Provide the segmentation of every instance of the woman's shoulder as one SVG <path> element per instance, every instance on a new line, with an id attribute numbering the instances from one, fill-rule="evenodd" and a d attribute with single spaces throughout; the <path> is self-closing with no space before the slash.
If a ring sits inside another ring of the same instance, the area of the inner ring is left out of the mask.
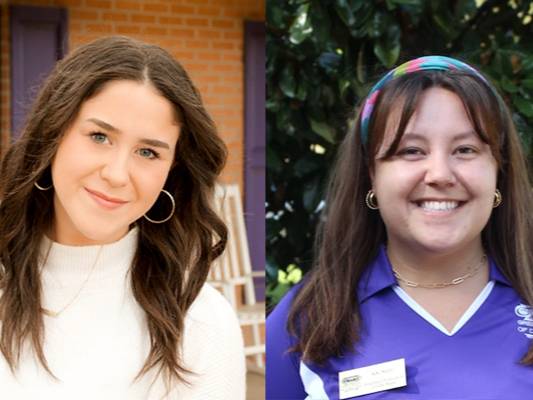
<path id="1" fill-rule="evenodd" d="M 236 312 L 226 298 L 221 293 L 208 283 L 205 283 L 194 301 L 187 312 L 186 321 L 202 326 L 232 326 L 239 325 Z"/>
<path id="2" fill-rule="evenodd" d="M 266 325 L 267 347 L 271 349 L 277 348 L 276 352 L 283 353 L 288 349 L 292 347 L 296 344 L 297 338 L 290 334 L 287 328 L 288 317 L 290 313 L 294 300 L 299 291 L 301 290 L 303 283 L 300 283 L 290 289 L 270 313 L 267 318 Z M 294 357 L 294 352 L 290 354 Z"/>
<path id="3" fill-rule="evenodd" d="M 237 383 L 244 379 L 244 349 L 242 331 L 237 317 L 236 312 L 224 296 L 209 284 L 204 284 L 197 297 L 187 312 L 184 323 L 184 338 L 183 347 L 185 364 L 192 371 L 202 376 L 209 376 L 215 381 L 221 377 L 227 369 L 231 369 Z"/>
<path id="4" fill-rule="evenodd" d="M 198 295 L 188 311 L 184 321 L 183 350 L 184 366 L 195 374 L 187 377 L 190 385 L 181 385 L 176 398 L 199 399 L 244 399 L 245 393 L 245 360 L 242 333 L 235 311 L 223 295 L 209 284 L 204 284 Z"/>

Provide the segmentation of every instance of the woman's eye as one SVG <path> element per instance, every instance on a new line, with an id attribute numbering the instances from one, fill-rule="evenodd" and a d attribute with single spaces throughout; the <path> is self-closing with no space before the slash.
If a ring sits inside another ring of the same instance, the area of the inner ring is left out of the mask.
<path id="1" fill-rule="evenodd" d="M 159 158 L 159 154 L 153 150 L 146 148 L 144 148 L 139 150 L 139 155 L 144 158 L 153 159 Z"/>
<path id="2" fill-rule="evenodd" d="M 468 146 L 460 146 L 456 151 L 460 154 L 472 154 L 476 153 L 476 149 L 473 148 Z"/>
<path id="3" fill-rule="evenodd" d="M 403 156 L 415 156 L 422 155 L 423 153 L 423 151 L 421 149 L 412 147 L 408 147 L 408 148 L 401 149 L 398 153 L 398 155 Z"/>
<path id="4" fill-rule="evenodd" d="M 105 134 L 98 132 L 94 132 L 90 134 L 91 139 L 95 142 L 98 143 L 104 143 L 107 141 L 107 137 Z"/>

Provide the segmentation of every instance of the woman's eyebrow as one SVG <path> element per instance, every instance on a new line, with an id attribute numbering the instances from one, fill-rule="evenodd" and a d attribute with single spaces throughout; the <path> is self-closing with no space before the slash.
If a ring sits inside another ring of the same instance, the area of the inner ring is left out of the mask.
<path id="1" fill-rule="evenodd" d="M 423 140 L 427 140 L 430 135 L 416 132 L 405 132 L 402 138 L 416 140 L 414 139 Z M 458 132 L 457 133 L 453 135 L 452 139 L 455 140 L 461 140 L 474 136 L 478 136 L 476 132 L 473 130 L 468 131 Z"/>
<path id="2" fill-rule="evenodd" d="M 106 122 L 96 118 L 90 118 L 86 120 L 91 122 L 108 131 L 118 133 L 122 133 L 119 129 Z M 155 139 L 144 138 L 140 140 L 141 143 L 157 147 L 166 149 L 170 149 L 168 143 Z"/>

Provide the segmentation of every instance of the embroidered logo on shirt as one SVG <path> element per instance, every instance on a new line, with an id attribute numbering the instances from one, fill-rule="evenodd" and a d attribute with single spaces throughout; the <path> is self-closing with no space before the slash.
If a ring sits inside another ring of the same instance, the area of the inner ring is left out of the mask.
<path id="1" fill-rule="evenodd" d="M 527 305 L 520 304 L 515 307 L 515 314 L 523 319 L 517 321 L 518 325 L 517 330 L 525 335 L 529 339 L 533 339 L 533 308 Z"/>

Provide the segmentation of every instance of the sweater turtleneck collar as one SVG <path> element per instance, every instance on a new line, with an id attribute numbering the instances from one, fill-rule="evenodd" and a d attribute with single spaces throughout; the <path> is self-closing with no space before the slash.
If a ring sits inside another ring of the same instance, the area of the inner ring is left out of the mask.
<path id="1" fill-rule="evenodd" d="M 116 274 L 120 271 L 126 273 L 131 265 L 137 247 L 138 233 L 138 228 L 134 227 L 121 239 L 113 243 L 102 245 L 76 246 L 65 245 L 52 241 L 45 236 L 41 245 L 41 253 L 44 263 L 43 270 L 52 275 L 64 281 L 73 280 L 78 280 L 80 276 L 86 276 L 94 268 L 92 276 L 96 281 L 110 274 Z M 47 259 L 44 259 L 49 248 L 50 248 Z"/>

